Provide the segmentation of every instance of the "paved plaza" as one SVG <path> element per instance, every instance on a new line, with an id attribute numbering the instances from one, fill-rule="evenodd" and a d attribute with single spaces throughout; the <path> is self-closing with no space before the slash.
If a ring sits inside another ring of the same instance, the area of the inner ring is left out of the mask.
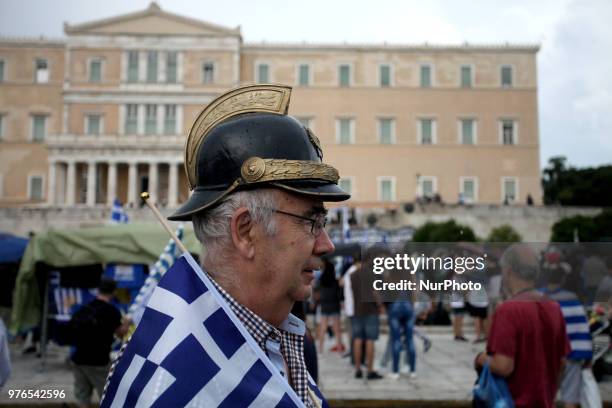
<path id="1" fill-rule="evenodd" d="M 423 353 L 422 342 L 416 337 L 417 353 L 417 378 L 411 381 L 405 373 L 398 381 L 387 378 L 381 380 L 369 381 L 354 378 L 354 370 L 349 364 L 349 360 L 336 353 L 327 351 L 319 356 L 320 384 L 327 398 L 337 407 L 439 407 L 470 407 L 471 389 L 476 377 L 472 365 L 474 355 L 484 348 L 484 344 L 461 343 L 452 340 L 450 327 L 422 327 L 418 329 L 428 334 L 433 341 L 433 345 L 428 353 Z M 17 405 L 24 406 L 56 405 L 69 404 L 75 402 L 70 368 L 66 362 L 67 349 L 51 345 L 49 349 L 45 370 L 41 372 L 41 360 L 32 354 L 22 355 L 15 345 L 11 347 L 13 368 L 13 374 L 8 383 L 0 393 L 0 406 L 4 407 Z M 65 398 L 46 400 L 19 400 L 9 399 L 8 389 L 42 390 L 47 389 L 65 391 Z M 377 354 L 376 367 L 381 374 L 388 372 L 388 368 L 380 367 L 380 359 L 388 337 L 384 332 L 376 345 Z M 603 400 L 612 401 L 612 377 L 607 377 L 600 384 Z M 334 344 L 329 340 L 324 349 L 328 349 Z"/>

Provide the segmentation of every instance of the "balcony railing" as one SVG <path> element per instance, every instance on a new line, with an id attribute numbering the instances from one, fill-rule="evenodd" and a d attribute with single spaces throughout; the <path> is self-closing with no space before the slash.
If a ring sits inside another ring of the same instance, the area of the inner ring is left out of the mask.
<path id="1" fill-rule="evenodd" d="M 183 135 L 88 135 L 82 134 L 78 135 L 72 134 L 63 134 L 61 135 L 51 135 L 46 138 L 46 144 L 50 147 L 115 147 L 139 147 L 146 146 L 171 147 L 179 149 L 183 148 L 186 137 Z"/>

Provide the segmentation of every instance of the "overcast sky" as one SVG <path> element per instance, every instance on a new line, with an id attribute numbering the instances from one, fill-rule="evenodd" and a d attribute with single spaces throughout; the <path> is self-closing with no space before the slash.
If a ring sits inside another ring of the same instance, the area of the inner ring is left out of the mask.
<path id="1" fill-rule="evenodd" d="M 449 0 L 445 1 L 379 0 L 312 0 L 306 1 L 284 0 L 162 0 L 157 2 L 164 10 L 229 27 L 241 26 L 244 42 L 331 42 L 412 44 L 417 43 L 502 43 L 541 44 L 538 57 L 539 115 L 541 152 L 540 163 L 543 168 L 549 158 L 556 155 L 566 155 L 570 164 L 581 167 L 612 163 L 612 0 Z M 41 36 L 63 38 L 63 21 L 75 24 L 144 9 L 149 5 L 149 0 L 0 0 L 0 36 Z"/>

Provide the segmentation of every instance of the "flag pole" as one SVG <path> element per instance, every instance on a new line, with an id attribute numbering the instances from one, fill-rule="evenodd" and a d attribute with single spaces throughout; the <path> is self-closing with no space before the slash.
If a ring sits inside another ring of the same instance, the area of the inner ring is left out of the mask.
<path id="1" fill-rule="evenodd" d="M 156 217 L 162 225 L 170 235 L 182 252 L 188 252 L 186 248 L 173 231 L 168 224 L 155 205 L 149 200 L 150 196 L 149 192 L 142 192 L 141 197 L 143 200 L 152 211 Z"/>

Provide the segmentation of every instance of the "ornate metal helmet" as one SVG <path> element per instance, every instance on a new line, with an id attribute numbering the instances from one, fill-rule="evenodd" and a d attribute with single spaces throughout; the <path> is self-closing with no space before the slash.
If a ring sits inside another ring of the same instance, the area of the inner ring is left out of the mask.
<path id="1" fill-rule="evenodd" d="M 276 187 L 293 193 L 320 198 L 325 201 L 343 201 L 351 196 L 338 187 L 338 170 L 322 162 L 323 154 L 319 140 L 309 129 L 303 126 L 295 119 L 287 115 L 291 91 L 291 87 L 280 85 L 251 85 L 237 88 L 218 97 L 201 112 L 193 124 L 186 143 L 184 163 L 190 188 L 193 192 L 190 197 L 169 219 L 174 220 L 190 220 L 193 214 L 213 207 L 225 197 L 235 191 L 266 187 Z"/>

